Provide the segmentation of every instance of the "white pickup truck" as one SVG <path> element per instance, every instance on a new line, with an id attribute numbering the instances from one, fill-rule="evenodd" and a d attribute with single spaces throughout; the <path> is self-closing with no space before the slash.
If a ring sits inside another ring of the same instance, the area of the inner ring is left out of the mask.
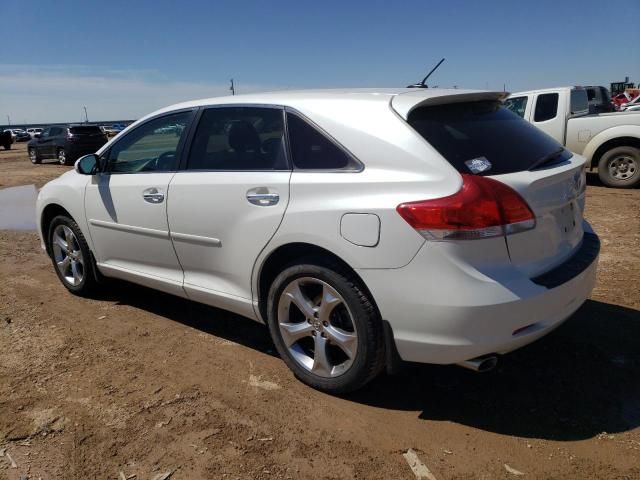
<path id="1" fill-rule="evenodd" d="M 593 169 L 597 168 L 600 179 L 607 186 L 623 188 L 630 188 L 640 185 L 640 112 L 621 112 L 590 115 L 586 90 L 580 87 L 562 87 L 513 93 L 505 101 L 505 106 L 551 136 L 570 150 L 587 158 L 587 168 Z"/>

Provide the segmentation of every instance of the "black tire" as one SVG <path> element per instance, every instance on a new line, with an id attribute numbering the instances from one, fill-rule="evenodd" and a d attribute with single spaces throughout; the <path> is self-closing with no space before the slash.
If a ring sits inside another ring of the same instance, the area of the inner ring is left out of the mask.
<path id="1" fill-rule="evenodd" d="M 611 149 L 603 154 L 598 163 L 598 174 L 600 179 L 606 186 L 620 188 L 633 188 L 640 185 L 640 149 L 630 146 L 621 146 Z"/>
<path id="2" fill-rule="evenodd" d="M 60 165 L 69 165 L 70 163 L 66 155 L 64 148 L 58 148 L 56 151 L 56 157 Z"/>
<path id="3" fill-rule="evenodd" d="M 39 164 L 41 163 L 41 159 L 36 148 L 29 148 L 28 151 L 29 157 L 32 164 Z"/>
<path id="4" fill-rule="evenodd" d="M 52 220 L 48 228 L 47 235 L 48 249 L 54 270 L 62 284 L 72 293 L 79 296 L 87 296 L 95 291 L 97 284 L 96 276 L 97 268 L 95 264 L 93 256 L 82 232 L 74 220 L 66 215 L 59 215 Z M 75 237 L 77 246 L 80 250 L 84 260 L 82 268 L 82 279 L 75 285 L 71 284 L 63 275 L 58 267 L 55 254 L 54 243 L 54 233 L 57 226 L 64 226 L 70 228 Z"/>
<path id="5" fill-rule="evenodd" d="M 339 265 L 316 259 L 305 259 L 304 262 L 285 268 L 274 280 L 269 290 L 267 310 L 268 314 L 268 324 L 272 339 L 281 357 L 297 378 L 311 387 L 332 394 L 342 394 L 361 388 L 379 374 L 384 367 L 385 358 L 383 325 L 378 311 L 369 295 L 356 276 Z M 292 355 L 283 340 L 278 321 L 278 304 L 285 288 L 293 281 L 302 277 L 309 277 L 325 282 L 339 293 L 349 311 L 357 333 L 357 350 L 350 366 L 345 372 L 330 378 L 318 375 L 303 367 Z"/>

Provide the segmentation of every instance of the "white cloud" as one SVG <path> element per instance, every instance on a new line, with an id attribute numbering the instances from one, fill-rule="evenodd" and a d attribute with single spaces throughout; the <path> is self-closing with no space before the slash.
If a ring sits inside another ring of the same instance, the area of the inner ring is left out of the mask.
<path id="1" fill-rule="evenodd" d="M 192 82 L 167 79 L 157 72 L 147 71 L 128 71 L 101 69 L 78 66 L 38 67 L 15 65 L 0 65 L 0 124 L 6 123 L 6 117 L 10 114 L 12 124 L 29 123 L 77 122 L 84 118 L 83 106 L 87 107 L 90 121 L 136 119 L 159 108 L 181 101 L 218 96 L 229 95 L 229 84 Z M 248 85 L 236 85 L 238 91 L 245 93 L 276 89 L 272 86 Z"/>

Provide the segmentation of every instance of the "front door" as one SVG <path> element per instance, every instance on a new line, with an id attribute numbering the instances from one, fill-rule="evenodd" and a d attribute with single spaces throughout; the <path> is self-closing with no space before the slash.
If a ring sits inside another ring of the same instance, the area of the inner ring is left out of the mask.
<path id="1" fill-rule="evenodd" d="M 170 240 L 167 215 L 168 186 L 177 169 L 188 126 L 193 115 L 193 111 L 183 111 L 150 120 L 139 126 L 117 141 L 103 156 L 103 172 L 95 175 L 87 187 L 85 197 L 86 216 L 99 267 L 112 275 L 180 295 L 185 295 L 182 289 L 183 273 Z"/>
<path id="2" fill-rule="evenodd" d="M 169 225 L 176 252 L 184 271 L 184 288 L 190 298 L 253 317 L 251 275 L 257 257 L 278 228 L 288 203 L 290 171 L 284 146 L 283 108 L 253 107 L 234 107 L 209 108 L 203 111 L 191 146 L 185 169 L 177 173 L 170 183 L 168 209 Z"/>
<path id="3" fill-rule="evenodd" d="M 53 139 L 51 135 L 51 130 L 56 127 L 44 129 L 37 141 L 36 147 L 39 155 L 43 158 L 51 158 L 53 155 Z"/>

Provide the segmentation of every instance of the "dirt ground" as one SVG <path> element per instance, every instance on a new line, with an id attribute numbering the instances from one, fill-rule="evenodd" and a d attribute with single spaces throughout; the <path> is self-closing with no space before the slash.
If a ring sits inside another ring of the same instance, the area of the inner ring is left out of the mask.
<path id="1" fill-rule="evenodd" d="M 606 189 L 590 174 L 586 216 L 603 239 L 598 282 L 591 299 L 557 331 L 530 346 L 504 357 L 496 370 L 480 375 L 455 367 L 409 365 L 398 376 L 379 378 L 361 392 L 340 398 L 322 394 L 299 383 L 274 352 L 265 327 L 232 314 L 136 286 L 121 284 L 109 287 L 95 300 L 71 296 L 59 283 L 33 232 L 0 231 L 0 454 L 0 479 L 150 479 L 171 472 L 171 479 L 409 479 L 416 478 L 401 454 L 411 447 L 437 479 L 640 479 L 640 191 Z M 31 166 L 22 144 L 13 152 L 0 151 L 0 187 L 35 183 L 38 187 L 67 169 L 53 164 Z"/>

